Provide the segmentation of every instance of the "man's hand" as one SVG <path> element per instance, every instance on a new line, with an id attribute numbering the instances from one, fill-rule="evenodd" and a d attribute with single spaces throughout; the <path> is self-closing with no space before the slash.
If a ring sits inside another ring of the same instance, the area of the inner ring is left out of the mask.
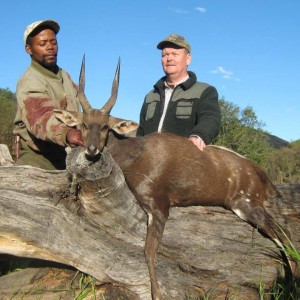
<path id="1" fill-rule="evenodd" d="M 196 147 L 202 151 L 203 151 L 203 150 L 205 147 L 206 146 L 205 143 L 199 136 L 195 135 L 191 135 L 189 138 L 189 139 Z"/>
<path id="2" fill-rule="evenodd" d="M 84 146 L 82 138 L 81 131 L 73 128 L 71 128 L 67 133 L 67 134 L 66 138 L 68 143 L 71 147 L 80 146 Z"/>

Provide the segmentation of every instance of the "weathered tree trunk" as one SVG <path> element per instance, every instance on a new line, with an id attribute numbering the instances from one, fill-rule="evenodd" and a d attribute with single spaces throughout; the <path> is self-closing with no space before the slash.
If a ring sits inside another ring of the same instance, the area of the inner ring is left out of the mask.
<path id="1" fill-rule="evenodd" d="M 149 277 L 143 251 L 147 218 L 128 188 L 121 170 L 106 151 L 101 161 L 93 162 L 86 160 L 82 148 L 75 148 L 67 156 L 67 171 L 48 171 L 27 166 L 0 166 L 0 253 L 59 262 L 73 267 L 96 278 L 100 283 L 107 284 L 111 283 L 124 289 L 131 295 L 130 299 L 151 299 Z M 185 295 L 193 296 L 210 291 L 211 299 L 224 299 L 234 294 L 237 299 L 258 299 L 258 287 L 262 282 L 266 288 L 271 287 L 281 266 L 278 261 L 279 253 L 273 243 L 229 211 L 221 208 L 190 207 L 172 209 L 157 256 L 157 270 L 159 282 L 164 299 L 184 299 Z M 268 205 L 268 209 L 280 223 L 290 230 L 294 244 L 299 250 L 300 246 L 300 185 L 279 186 L 284 199 L 274 199 Z M 67 193 L 70 188 L 70 173 L 76 176 L 80 187 L 78 199 Z"/>

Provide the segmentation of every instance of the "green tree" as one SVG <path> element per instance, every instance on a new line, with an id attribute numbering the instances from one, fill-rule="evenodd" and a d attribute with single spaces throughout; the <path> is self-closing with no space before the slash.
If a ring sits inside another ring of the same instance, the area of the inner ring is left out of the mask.
<path id="1" fill-rule="evenodd" d="M 7 88 L 7 89 L 0 88 L 0 109 L 1 113 L 0 124 L 0 144 L 6 144 L 11 149 L 13 141 L 13 137 L 12 133 L 14 125 L 14 120 L 16 112 L 16 95 Z"/>
<path id="2" fill-rule="evenodd" d="M 249 106 L 244 109 L 241 109 L 236 105 L 223 99 L 220 100 L 220 105 L 222 113 L 222 120 L 220 133 L 214 143 L 220 145 L 227 147 L 237 152 L 263 167 L 265 167 L 267 157 L 272 149 L 271 146 L 265 138 L 266 134 L 262 129 L 265 124 L 258 120 L 253 108 Z"/>
<path id="3" fill-rule="evenodd" d="M 266 170 L 272 181 L 279 184 L 286 183 L 300 183 L 300 141 L 291 143 L 290 147 L 286 147 L 276 150 L 272 151 L 268 157 L 266 166 Z"/>

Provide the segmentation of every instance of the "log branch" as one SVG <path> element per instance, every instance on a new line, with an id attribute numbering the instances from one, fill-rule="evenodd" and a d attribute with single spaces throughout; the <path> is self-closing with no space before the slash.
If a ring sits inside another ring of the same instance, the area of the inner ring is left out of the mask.
<path id="1" fill-rule="evenodd" d="M 121 170 L 108 153 L 104 153 L 102 159 L 95 162 L 87 161 L 82 148 L 78 147 L 68 153 L 66 171 L 49 171 L 27 166 L 0 166 L 0 253 L 24 257 L 41 259 L 58 262 L 75 268 L 94 277 L 102 284 L 110 283 L 126 289 L 135 295 L 132 299 L 151 299 L 149 278 L 143 251 L 146 233 L 147 217 L 128 188 Z M 224 299 L 234 294 L 240 299 L 258 299 L 258 286 L 263 283 L 267 288 L 271 287 L 281 267 L 278 260 L 279 254 L 272 242 L 265 238 L 248 224 L 242 221 L 232 213 L 221 208 L 190 207 L 172 209 L 157 256 L 157 272 L 164 299 L 184 299 L 185 295 L 197 296 L 210 290 L 214 299 Z M 298 250 L 300 245 L 300 185 L 278 186 L 283 195 L 283 199 L 276 199 L 268 204 L 268 210 L 291 231 L 293 241 Z M 77 200 L 70 193 L 71 178 L 75 178 L 80 187 Z"/>

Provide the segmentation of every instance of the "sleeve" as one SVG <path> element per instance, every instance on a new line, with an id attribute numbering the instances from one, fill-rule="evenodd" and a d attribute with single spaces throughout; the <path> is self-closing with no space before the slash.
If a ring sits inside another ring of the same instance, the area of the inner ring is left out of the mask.
<path id="1" fill-rule="evenodd" d="M 49 141 L 63 146 L 67 145 L 66 138 L 67 132 L 71 129 L 58 120 L 56 118 L 53 112 L 53 109 L 60 108 L 54 100 L 49 95 L 46 84 L 36 78 L 32 77 L 31 78 L 25 77 L 18 82 L 17 89 L 17 102 L 19 111 L 21 118 L 30 134 L 39 139 L 45 141 Z"/>
<path id="2" fill-rule="evenodd" d="M 145 117 L 146 111 L 146 97 L 145 97 L 140 113 L 140 117 L 139 126 L 137 130 L 137 136 L 144 136 Z"/>
<path id="3" fill-rule="evenodd" d="M 202 138 L 205 144 L 209 144 L 215 139 L 218 134 L 220 130 L 221 122 L 221 112 L 218 100 L 218 95 L 217 91 L 214 87 L 210 86 L 204 90 L 204 91 L 201 95 L 199 101 L 198 101 L 196 110 L 197 124 L 192 130 L 192 134 L 196 135 Z"/>

